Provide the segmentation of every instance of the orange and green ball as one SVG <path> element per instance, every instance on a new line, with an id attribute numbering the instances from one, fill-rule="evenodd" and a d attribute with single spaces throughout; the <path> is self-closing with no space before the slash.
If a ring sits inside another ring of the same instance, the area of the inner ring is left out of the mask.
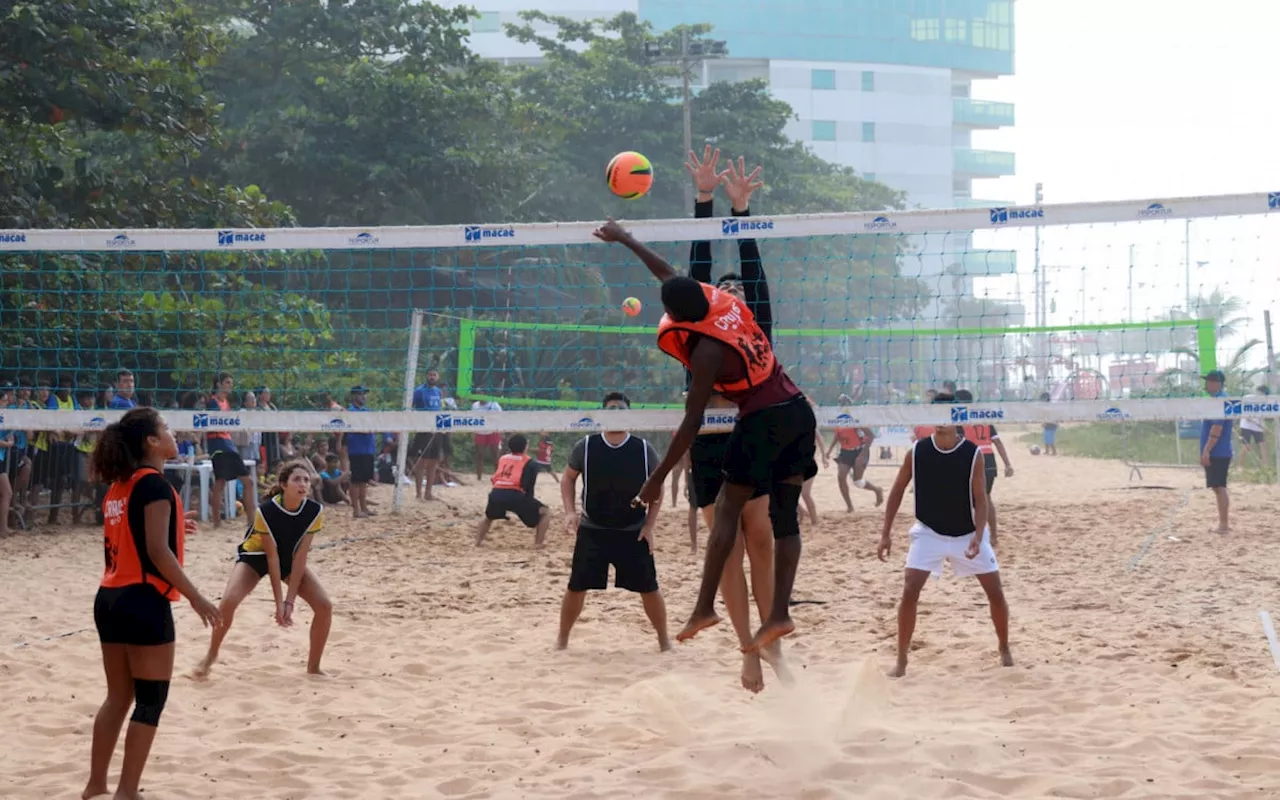
<path id="1" fill-rule="evenodd" d="M 618 154 L 609 163 L 606 170 L 606 180 L 609 187 L 616 195 L 625 199 L 634 199 L 644 196 L 651 188 L 653 181 L 653 169 L 649 160 L 642 154 L 630 150 Z"/>

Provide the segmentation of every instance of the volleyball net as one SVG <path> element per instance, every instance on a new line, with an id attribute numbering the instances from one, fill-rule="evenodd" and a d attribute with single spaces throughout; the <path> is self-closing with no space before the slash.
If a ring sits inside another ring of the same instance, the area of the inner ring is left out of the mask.
<path id="1" fill-rule="evenodd" d="M 684 370 L 653 345 L 660 315 L 659 285 L 627 249 L 592 239 L 597 222 L 354 229 L 0 231 L 0 381 L 38 391 L 68 377 L 79 399 L 98 394 L 97 408 L 58 412 L 4 408 L 0 429 L 94 430 L 117 416 L 101 410 L 102 395 L 120 368 L 133 371 L 141 398 L 165 411 L 174 428 L 270 431 L 573 431 L 599 429 L 603 394 L 624 391 L 634 404 L 625 424 L 635 430 L 671 430 L 679 423 Z M 1233 410 L 1264 416 L 1280 415 L 1270 403 L 1229 404 L 1203 397 L 1200 374 L 1222 368 L 1235 398 L 1270 378 L 1261 322 L 1280 288 L 1280 193 L 1137 201 L 794 216 L 636 221 L 626 226 L 685 272 L 692 240 L 710 241 L 714 275 L 744 272 L 739 245 L 755 239 L 771 294 L 777 354 L 791 376 L 818 405 L 821 426 L 931 424 L 971 418 L 1019 422 L 1212 418 Z M 220 371 L 234 375 L 237 393 L 267 386 L 280 413 L 178 411 L 184 397 L 209 391 Z M 451 405 L 434 414 L 408 411 L 411 392 L 433 368 Z M 926 392 L 947 382 L 972 392 L 976 402 L 951 410 L 928 406 Z M 355 385 L 367 387 L 371 414 L 329 410 Z M 630 296 L 643 302 L 640 315 L 627 318 L 620 306 Z M 711 427 L 726 427 L 733 417 L 713 412 Z M 503 411 L 471 410 L 492 401 Z"/>

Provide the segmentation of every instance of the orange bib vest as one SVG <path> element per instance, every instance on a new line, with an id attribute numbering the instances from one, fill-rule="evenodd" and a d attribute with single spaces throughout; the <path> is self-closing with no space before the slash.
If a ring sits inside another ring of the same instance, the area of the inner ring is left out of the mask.
<path id="1" fill-rule="evenodd" d="M 857 449 L 863 446 L 864 440 L 860 429 L 854 428 L 836 428 L 836 436 L 842 450 L 852 450 Z"/>
<path id="2" fill-rule="evenodd" d="M 504 454 L 498 461 L 495 472 L 491 479 L 493 489 L 509 489 L 523 492 L 522 477 L 526 466 L 531 460 L 527 454 Z"/>
<path id="3" fill-rule="evenodd" d="M 151 563 L 145 549 L 145 531 L 132 531 L 128 517 L 128 502 L 133 489 L 140 479 L 148 474 L 161 474 L 152 467 L 139 468 L 128 480 L 113 482 L 103 502 L 104 524 L 104 548 L 105 566 L 101 586 L 107 588 L 116 588 L 148 583 L 154 586 L 171 601 L 179 600 L 179 592 L 160 576 Z M 183 565 L 185 541 L 185 513 L 180 497 L 173 491 L 176 536 L 170 537 L 169 545 L 175 554 L 179 565 Z"/>
<path id="4" fill-rule="evenodd" d="M 742 392 L 766 381 L 776 373 L 776 362 L 772 348 L 750 310 L 735 297 L 707 284 L 700 284 L 709 304 L 709 312 L 703 320 L 694 322 L 673 320 L 669 315 L 664 315 L 660 322 L 657 341 L 659 348 L 688 368 L 691 360 L 690 338 L 695 334 L 703 335 L 724 343 L 740 355 L 747 371 L 746 377 L 727 383 L 717 381 L 714 385 L 716 391 L 722 393 Z"/>
<path id="5" fill-rule="evenodd" d="M 962 427 L 964 438 L 976 444 L 984 454 L 994 453 L 994 448 L 993 439 L 991 433 L 991 426 L 987 425 L 970 425 Z"/>

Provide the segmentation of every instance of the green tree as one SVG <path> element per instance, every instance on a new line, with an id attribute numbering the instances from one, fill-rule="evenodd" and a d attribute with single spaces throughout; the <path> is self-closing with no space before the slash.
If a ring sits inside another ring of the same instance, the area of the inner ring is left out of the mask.
<path id="1" fill-rule="evenodd" d="M 209 0 L 201 13 L 229 33 L 230 45 L 211 71 L 210 86 L 226 104 L 226 142 L 210 144 L 202 168 L 231 182 L 254 182 L 291 205 L 304 226 L 364 226 L 499 221 L 512 215 L 518 198 L 528 194 L 534 178 L 521 153 L 521 119 L 528 109 L 503 80 L 499 66 L 479 59 L 466 47 L 464 27 L 472 11 L 407 0 L 359 0 L 355 2 L 281 3 L 270 0 Z"/>

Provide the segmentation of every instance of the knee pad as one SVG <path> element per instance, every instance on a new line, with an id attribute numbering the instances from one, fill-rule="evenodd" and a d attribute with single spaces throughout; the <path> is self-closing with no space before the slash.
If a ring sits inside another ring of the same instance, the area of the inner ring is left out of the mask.
<path id="1" fill-rule="evenodd" d="M 170 685 L 170 680 L 160 681 L 134 679 L 135 708 L 131 717 L 132 722 L 157 727 L 166 703 Z"/>
<path id="2" fill-rule="evenodd" d="M 792 484 L 782 483 L 774 485 L 771 491 L 770 508 L 770 517 L 772 525 L 774 540 L 800 535 L 798 516 L 797 512 L 802 492 L 802 486 Z"/>
<path id="3" fill-rule="evenodd" d="M 866 480 L 864 479 L 854 480 L 854 486 L 861 489 L 866 487 Z"/>

